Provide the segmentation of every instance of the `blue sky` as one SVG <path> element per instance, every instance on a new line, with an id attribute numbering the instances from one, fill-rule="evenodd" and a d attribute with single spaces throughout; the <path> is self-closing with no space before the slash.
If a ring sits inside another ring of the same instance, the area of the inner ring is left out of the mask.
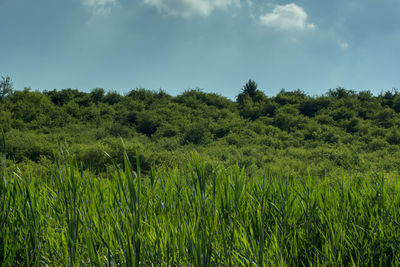
<path id="1" fill-rule="evenodd" d="M 400 8 L 400 0 L 302 0 L 296 1 L 260 0 L 0 0 L 0 75 L 11 77 L 17 90 L 27 87 L 42 90 L 76 88 L 86 91 L 99 87 L 124 93 L 138 87 L 157 90 L 161 88 L 174 96 L 187 89 L 200 88 L 207 92 L 215 92 L 233 99 L 249 78 L 255 80 L 263 91 L 271 97 L 282 89 L 291 90 L 301 89 L 311 95 L 321 95 L 331 88 L 341 87 L 357 90 L 371 90 L 374 94 L 400 87 L 400 22 L 398 15 Z"/>

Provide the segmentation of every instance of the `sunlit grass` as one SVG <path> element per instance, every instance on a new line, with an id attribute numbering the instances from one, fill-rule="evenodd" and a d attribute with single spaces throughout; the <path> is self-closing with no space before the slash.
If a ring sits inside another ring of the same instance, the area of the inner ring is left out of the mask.
<path id="1" fill-rule="evenodd" d="M 303 266 L 315 265 L 330 266 L 353 265 L 383 266 L 400 265 L 400 180 L 391 176 L 389 184 L 383 175 L 360 177 L 314 178 L 311 174 L 303 178 L 267 173 L 253 178 L 237 165 L 227 169 L 216 167 L 202 160 L 197 154 L 193 154 L 192 159 L 186 168 L 165 170 L 153 170 L 147 178 L 141 175 L 139 162 L 134 163 L 125 156 L 124 168 L 117 167 L 107 180 L 87 171 L 83 172 L 77 163 L 68 156 L 57 164 L 58 175 L 51 177 L 35 177 L 28 172 L 15 172 L 0 182 L 0 261 L 2 266 L 185 266 Z M 133 168 L 138 173 L 137 179 L 132 179 Z"/>

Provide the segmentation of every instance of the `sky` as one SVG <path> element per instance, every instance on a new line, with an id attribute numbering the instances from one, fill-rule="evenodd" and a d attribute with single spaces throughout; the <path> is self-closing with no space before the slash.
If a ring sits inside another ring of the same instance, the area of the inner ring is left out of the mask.
<path id="1" fill-rule="evenodd" d="M 289 91 L 300 89 L 310 95 L 322 95 L 330 89 L 341 87 L 358 91 L 370 90 L 375 94 L 400 87 L 400 0 L 293 0 L 289 1 L 271 0 L 12 0 L 0 0 L 0 76 L 10 76 L 14 83 L 14 90 L 21 90 L 27 86 L 35 90 L 46 90 L 74 88 L 89 92 L 95 88 L 118 91 L 123 94 L 137 88 L 156 90 L 162 89 L 173 96 L 190 89 L 198 89 L 219 94 L 234 99 L 246 82 L 252 78 L 268 96 L 274 96 L 282 89 Z"/>

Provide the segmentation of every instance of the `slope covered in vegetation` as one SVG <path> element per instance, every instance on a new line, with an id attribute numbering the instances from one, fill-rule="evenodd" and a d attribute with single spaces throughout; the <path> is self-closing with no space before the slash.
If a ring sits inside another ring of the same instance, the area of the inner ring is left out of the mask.
<path id="1" fill-rule="evenodd" d="M 276 173 L 282 171 L 296 175 L 304 175 L 307 167 L 317 176 L 344 171 L 362 173 L 372 171 L 395 174 L 399 171 L 400 155 L 400 94 L 394 90 L 375 96 L 368 91 L 359 92 L 338 88 L 320 96 L 309 96 L 300 91 L 288 92 L 283 90 L 275 96 L 267 97 L 251 79 L 241 90 L 234 102 L 220 95 L 196 90 L 188 90 L 177 96 L 172 96 L 162 91 L 155 92 L 143 89 L 135 89 L 124 95 L 95 88 L 89 93 L 71 89 L 36 92 L 26 89 L 22 91 L 9 92 L 0 100 L 0 124 L 6 135 L 8 166 L 18 163 L 21 168 L 32 166 L 45 169 L 49 161 L 54 161 L 54 151 L 62 144 L 68 144 L 70 150 L 84 166 L 98 173 L 114 168 L 104 151 L 119 163 L 122 163 L 123 138 L 128 155 L 133 156 L 136 150 L 140 150 L 143 173 L 149 173 L 151 167 L 162 166 L 170 167 L 185 163 L 189 153 L 195 150 L 204 157 L 225 166 L 230 166 L 237 163 L 251 171 L 267 169 Z"/>

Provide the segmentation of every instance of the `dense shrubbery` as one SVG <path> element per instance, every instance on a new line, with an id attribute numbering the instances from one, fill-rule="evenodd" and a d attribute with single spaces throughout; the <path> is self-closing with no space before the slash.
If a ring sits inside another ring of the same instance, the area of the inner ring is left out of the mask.
<path id="1" fill-rule="evenodd" d="M 69 144 L 71 152 L 84 161 L 83 166 L 97 172 L 104 172 L 112 162 L 103 156 L 105 152 L 118 155 L 122 150 L 108 144 L 121 142 L 121 136 L 132 154 L 140 146 L 148 166 L 143 169 L 146 174 L 153 165 L 175 166 L 185 162 L 185 155 L 195 149 L 204 156 L 226 165 L 237 162 L 258 168 L 279 169 L 284 165 L 294 172 L 300 172 L 310 166 L 325 168 L 328 173 L 337 168 L 352 169 L 346 161 L 331 157 L 322 157 L 318 151 L 352 151 L 365 160 L 356 163 L 360 169 L 397 173 L 400 168 L 393 156 L 400 153 L 400 94 L 395 90 L 375 96 L 368 91 L 357 92 L 340 88 L 329 90 L 326 95 L 312 97 L 299 90 L 292 92 L 283 90 L 273 97 L 267 97 L 251 79 L 238 94 L 235 102 L 217 94 L 207 93 L 197 90 L 188 90 L 174 98 L 163 91 L 151 91 L 144 89 L 136 89 L 123 96 L 114 91 L 108 92 L 98 88 L 87 94 L 74 89 L 33 92 L 29 88 L 19 91 L 8 90 L 0 102 L 0 127 L 6 132 L 7 158 L 15 163 L 41 162 L 43 158 L 52 159 L 54 150 L 62 143 Z M 291 153 L 292 149 L 297 149 L 297 153 Z"/>

